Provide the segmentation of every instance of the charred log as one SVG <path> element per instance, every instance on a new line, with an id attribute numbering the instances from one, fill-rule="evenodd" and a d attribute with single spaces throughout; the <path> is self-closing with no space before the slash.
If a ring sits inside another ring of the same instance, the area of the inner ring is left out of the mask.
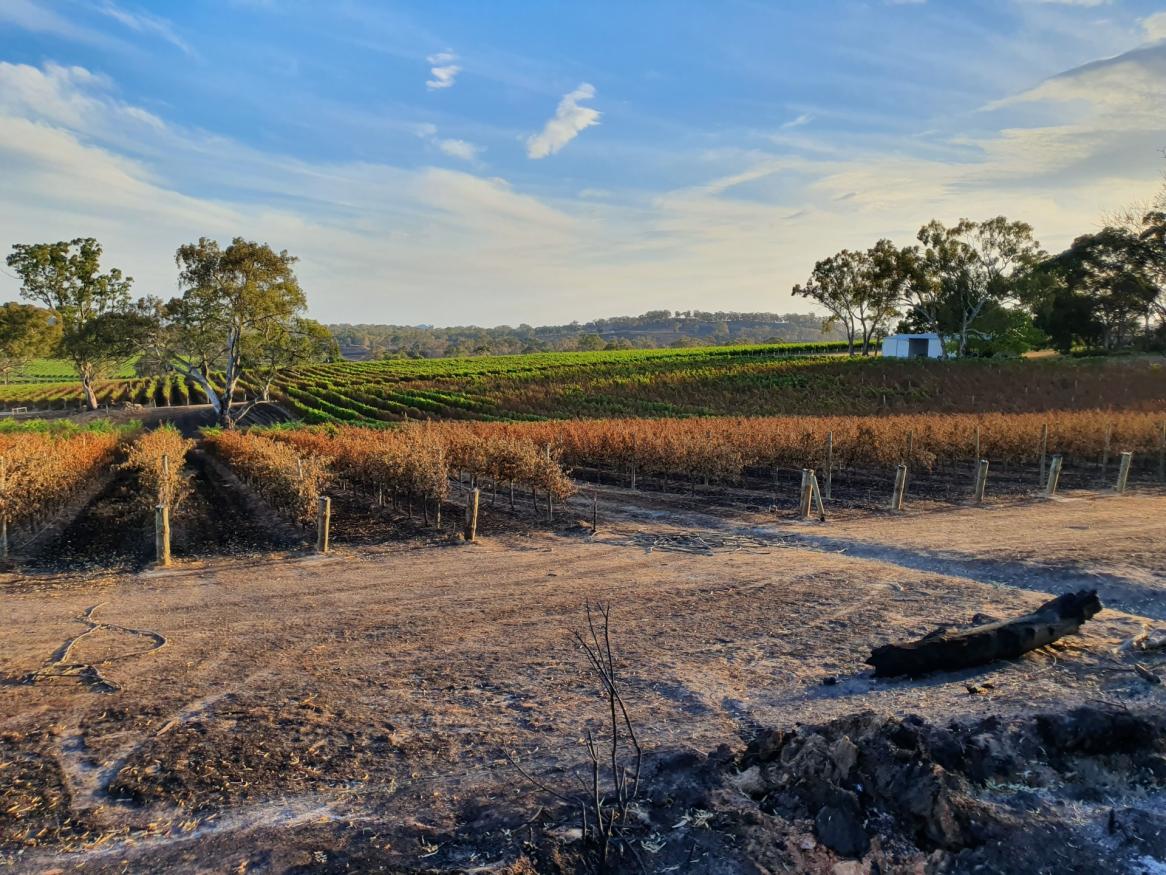
<path id="1" fill-rule="evenodd" d="M 1083 590 L 1075 593 L 1066 593 L 1044 604 L 1034 612 L 1020 617 L 957 631 L 941 629 L 913 642 L 883 645 L 874 649 L 866 662 L 873 666 L 877 677 L 904 676 L 918 676 L 937 671 L 952 671 L 984 664 L 1000 659 L 1014 658 L 1078 631 L 1081 625 L 1100 611 L 1102 606 L 1096 590 Z"/>

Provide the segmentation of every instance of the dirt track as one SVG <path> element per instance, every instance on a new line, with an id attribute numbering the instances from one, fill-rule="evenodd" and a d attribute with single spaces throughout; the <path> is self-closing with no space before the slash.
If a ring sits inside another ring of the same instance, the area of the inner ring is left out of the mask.
<path id="1" fill-rule="evenodd" d="M 602 706 L 571 637 L 587 600 L 608 601 L 634 717 L 651 754 L 741 745 L 761 727 L 816 721 L 866 708 L 941 718 L 1099 699 L 1164 703 L 1163 691 L 1116 667 L 1105 651 L 1141 628 L 1142 619 L 1114 609 L 1103 612 L 1078 639 L 986 670 L 911 682 L 875 682 L 859 672 L 870 646 L 983 613 L 999 616 L 1032 608 L 1061 586 L 1095 579 L 1104 600 L 1160 620 L 1166 615 L 1165 496 L 1041 503 L 826 524 L 776 524 L 764 514 L 737 517 L 623 508 L 592 538 L 586 533 L 506 534 L 476 545 L 347 548 L 334 556 L 239 560 L 100 578 L 9 578 L 3 595 L 6 629 L 0 651 L 0 760 L 29 813 L 17 818 L 0 812 L 0 856 L 25 869 L 82 864 L 93 870 L 326 868 L 339 859 L 375 859 L 382 865 L 482 865 L 522 843 L 507 832 L 534 813 L 542 799 L 502 758 L 510 750 L 552 784 L 581 759 L 580 733 Z M 75 644 L 69 659 L 94 664 L 101 675 L 19 682 L 86 627 L 78 618 L 96 604 L 90 620 L 104 624 Z M 709 543 L 737 537 L 736 548 L 697 553 L 645 547 L 696 531 Z M 165 646 L 151 651 L 142 630 L 165 636 Z"/>

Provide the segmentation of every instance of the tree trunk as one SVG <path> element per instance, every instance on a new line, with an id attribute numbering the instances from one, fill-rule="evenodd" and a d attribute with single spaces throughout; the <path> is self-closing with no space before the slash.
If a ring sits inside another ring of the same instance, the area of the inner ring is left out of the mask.
<path id="1" fill-rule="evenodd" d="M 944 627 L 914 642 L 886 645 L 875 648 L 866 662 L 873 666 L 877 677 L 905 675 L 915 677 L 935 671 L 954 671 L 1006 658 L 1014 658 L 1077 631 L 1083 623 L 1103 608 L 1095 590 L 1084 590 L 1074 593 L 1066 593 L 1042 605 L 1035 612 L 1010 620 L 992 623 L 950 633 Z"/>
<path id="2" fill-rule="evenodd" d="M 82 377 L 82 387 L 86 397 L 87 408 L 91 411 L 95 411 L 99 409 L 98 401 L 92 385 L 92 376 L 83 372 Z"/>

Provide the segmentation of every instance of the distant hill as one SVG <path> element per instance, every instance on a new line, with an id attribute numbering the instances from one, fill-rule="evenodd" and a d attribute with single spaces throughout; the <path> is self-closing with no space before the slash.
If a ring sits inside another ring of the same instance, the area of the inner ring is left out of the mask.
<path id="1" fill-rule="evenodd" d="M 636 316 L 601 319 L 585 323 L 545 326 L 453 327 L 329 324 L 346 360 L 364 360 L 388 357 L 431 358 L 472 355 L 502 355 L 540 352 L 632 348 L 656 348 L 845 339 L 840 330 L 822 331 L 822 316 L 814 314 L 786 314 L 688 311 L 674 312 L 661 309 Z"/>

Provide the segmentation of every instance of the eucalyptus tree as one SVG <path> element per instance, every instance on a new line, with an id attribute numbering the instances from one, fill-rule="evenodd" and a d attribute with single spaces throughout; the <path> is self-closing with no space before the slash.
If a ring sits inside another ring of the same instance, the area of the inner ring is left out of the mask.
<path id="1" fill-rule="evenodd" d="M 80 379 L 89 410 L 98 409 L 95 383 L 135 353 L 140 343 L 144 322 L 131 303 L 130 292 L 133 280 L 114 267 L 103 273 L 100 266 L 102 247 L 93 237 L 53 243 L 15 244 L 6 261 L 22 281 L 21 296 L 48 309 L 61 330 L 53 351 L 71 362 Z"/>
<path id="2" fill-rule="evenodd" d="M 896 263 L 888 260 L 888 252 L 894 249 L 888 241 L 882 240 L 867 252 L 844 250 L 816 263 L 807 284 L 793 287 L 793 295 L 809 298 L 824 307 L 829 315 L 823 327 L 841 326 L 846 336 L 849 355 L 855 355 L 856 346 L 864 356 L 869 353 L 873 340 L 896 312 L 901 282 Z"/>
<path id="3" fill-rule="evenodd" d="M 977 321 L 996 304 L 1001 306 L 1016 301 L 1024 278 L 1045 257 L 1030 225 L 1000 216 L 979 222 L 963 219 L 950 228 L 934 220 L 921 228 L 917 238 L 922 246 L 911 269 L 913 276 L 905 286 L 910 302 L 928 310 L 934 320 L 933 331 L 954 337 L 957 355 L 967 354 L 969 341 L 978 332 Z"/>
<path id="4" fill-rule="evenodd" d="M 154 355 L 168 367 L 195 382 L 204 392 L 222 426 L 232 427 L 250 408 L 231 409 L 242 379 L 248 370 L 263 371 L 264 350 L 270 351 L 295 333 L 307 303 L 293 268 L 297 259 L 285 251 L 275 252 L 270 246 L 238 237 L 225 247 L 206 237 L 178 248 L 176 255 L 181 295 L 164 304 L 154 301 L 158 327 L 153 339 Z M 269 375 L 285 365 L 285 358 L 271 354 L 267 363 Z"/>

